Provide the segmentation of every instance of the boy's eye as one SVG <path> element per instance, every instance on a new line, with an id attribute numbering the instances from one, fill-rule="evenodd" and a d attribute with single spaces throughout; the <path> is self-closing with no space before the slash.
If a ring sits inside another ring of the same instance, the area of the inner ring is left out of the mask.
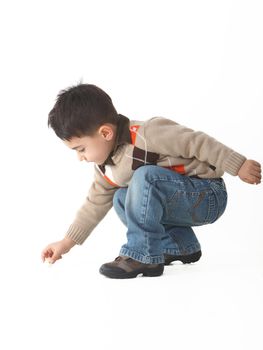
<path id="1" fill-rule="evenodd" d="M 85 147 L 84 149 L 79 150 L 79 152 L 84 152 L 85 151 Z"/>

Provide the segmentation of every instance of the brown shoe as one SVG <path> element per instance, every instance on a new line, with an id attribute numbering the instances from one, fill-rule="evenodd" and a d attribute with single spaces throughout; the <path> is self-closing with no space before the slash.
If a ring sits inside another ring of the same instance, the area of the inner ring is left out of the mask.
<path id="1" fill-rule="evenodd" d="M 184 264 L 192 263 L 196 262 L 201 258 L 202 254 L 201 250 L 194 253 L 186 255 L 172 255 L 164 254 L 165 262 L 164 264 L 167 265 L 174 261 L 180 261 Z"/>
<path id="2" fill-rule="evenodd" d="M 106 263 L 101 266 L 99 272 L 104 275 L 110 278 L 119 278 L 117 279 L 134 278 L 139 274 L 143 274 L 143 276 L 147 276 L 151 277 L 163 275 L 164 264 L 145 264 L 135 260 L 129 257 L 123 256 L 118 256 L 115 260 L 109 263 Z"/>

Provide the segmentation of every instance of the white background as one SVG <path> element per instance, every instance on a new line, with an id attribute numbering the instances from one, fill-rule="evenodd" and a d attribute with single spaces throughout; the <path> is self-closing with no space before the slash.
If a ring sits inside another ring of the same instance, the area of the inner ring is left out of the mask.
<path id="1" fill-rule="evenodd" d="M 1 2 L 0 20 L 1 50 L 0 74 L 1 78 L 1 226 L 0 349 L 94 349 L 214 349 L 262 349 L 263 242 L 262 233 L 262 185 L 256 186 L 249 185 L 225 173 L 224 178 L 228 188 L 229 198 L 228 209 L 217 223 L 195 229 L 203 249 L 203 257 L 198 263 L 191 265 L 175 264 L 166 268 L 163 277 L 117 281 L 105 278 L 97 272 L 101 264 L 114 259 L 125 241 L 125 229 L 112 208 L 82 247 L 76 247 L 50 268 L 40 261 L 41 250 L 49 243 L 62 238 L 86 196 L 93 177 L 92 164 L 78 162 L 76 153 L 68 149 L 47 126 L 47 116 L 59 91 L 80 81 L 98 85 L 110 95 L 118 111 L 132 119 L 146 119 L 155 116 L 164 116 L 194 129 L 204 131 L 247 157 L 263 163 L 262 119 L 263 71 L 263 6 L 261 1 L 165 1 L 64 1 L 11 1 Z"/>

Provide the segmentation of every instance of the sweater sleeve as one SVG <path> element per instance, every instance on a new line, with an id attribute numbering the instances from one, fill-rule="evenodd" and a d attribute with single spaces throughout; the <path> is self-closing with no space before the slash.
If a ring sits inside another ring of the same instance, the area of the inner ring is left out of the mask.
<path id="1" fill-rule="evenodd" d="M 113 204 L 113 198 L 115 191 L 119 188 L 113 186 L 106 182 L 97 169 L 96 165 L 94 165 L 95 172 L 94 173 L 94 180 L 91 186 L 87 197 L 83 204 L 77 212 L 75 219 L 69 228 L 65 236 L 68 237 L 78 244 L 83 244 L 92 231 L 97 225 L 104 217 L 111 208 Z"/>
<path id="2" fill-rule="evenodd" d="M 147 140 L 147 147 L 148 151 L 157 152 L 161 153 L 165 155 L 170 155 L 176 157 L 191 158 L 195 158 L 212 166 L 235 176 L 246 159 L 244 156 L 236 152 L 232 149 L 226 146 L 212 137 L 200 131 L 195 131 L 187 127 L 181 125 L 169 119 L 161 117 L 156 117 L 149 120 L 145 123 L 145 136 Z"/>

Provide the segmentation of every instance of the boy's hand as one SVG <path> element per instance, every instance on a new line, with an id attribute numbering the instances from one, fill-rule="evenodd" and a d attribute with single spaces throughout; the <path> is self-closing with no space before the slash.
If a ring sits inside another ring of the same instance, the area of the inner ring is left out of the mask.
<path id="1" fill-rule="evenodd" d="M 261 164 L 253 160 L 246 160 L 241 167 L 238 173 L 239 178 L 243 181 L 252 184 L 257 184 L 261 183 Z"/>
<path id="2" fill-rule="evenodd" d="M 45 258 L 49 258 L 49 262 L 53 264 L 56 260 L 61 259 L 63 254 L 67 253 L 76 243 L 70 239 L 68 238 L 64 238 L 63 240 L 49 244 L 42 252 L 41 257 L 43 262 L 45 262 Z"/>

